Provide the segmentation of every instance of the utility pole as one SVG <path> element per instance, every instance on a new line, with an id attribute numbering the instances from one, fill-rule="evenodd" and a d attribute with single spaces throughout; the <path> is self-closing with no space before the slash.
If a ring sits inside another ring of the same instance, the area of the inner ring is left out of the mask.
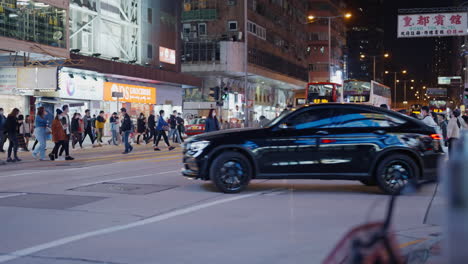
<path id="1" fill-rule="evenodd" d="M 245 100 L 245 118 L 244 116 L 245 122 L 245 127 L 251 126 L 250 125 L 250 111 L 249 100 L 251 100 L 250 95 L 250 90 L 248 86 L 248 0 L 244 0 L 244 26 L 245 36 L 244 40 L 245 44 L 244 61 L 244 78 Z M 252 101 L 252 108 L 254 102 Z"/>

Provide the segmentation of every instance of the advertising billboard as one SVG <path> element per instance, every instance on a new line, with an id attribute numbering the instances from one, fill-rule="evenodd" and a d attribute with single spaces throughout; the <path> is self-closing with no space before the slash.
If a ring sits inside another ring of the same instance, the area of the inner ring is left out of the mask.
<path id="1" fill-rule="evenodd" d="M 451 77 L 438 77 L 438 84 L 441 85 L 450 85 L 454 83 L 461 83 L 461 77 L 459 76 L 453 76 Z"/>
<path id="2" fill-rule="evenodd" d="M 427 14 L 406 14 L 398 16 L 398 38 L 430 37 L 453 36 L 460 36 L 467 35 L 467 25 L 468 21 L 467 17 L 467 13 L 431 13 Z"/>
<path id="3" fill-rule="evenodd" d="M 152 87 L 148 87 L 135 85 L 126 84 L 110 82 L 104 82 L 104 101 L 117 101 L 117 97 L 112 97 L 112 92 L 118 92 L 123 93 L 123 97 L 118 99 L 119 101 L 124 102 L 136 103 L 151 104 L 156 104 L 156 88 Z"/>
<path id="4" fill-rule="evenodd" d="M 430 97 L 447 97 L 447 89 L 445 88 L 428 88 L 426 92 L 426 94 Z"/>
<path id="5" fill-rule="evenodd" d="M 175 64 L 176 62 L 176 51 L 172 49 L 170 49 L 160 46 L 159 50 L 160 56 L 159 55 L 160 62 L 163 62 L 171 64 Z"/>

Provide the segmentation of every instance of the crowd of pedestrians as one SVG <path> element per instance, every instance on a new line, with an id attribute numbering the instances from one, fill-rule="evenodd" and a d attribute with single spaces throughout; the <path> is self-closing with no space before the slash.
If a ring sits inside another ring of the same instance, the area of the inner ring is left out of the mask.
<path id="1" fill-rule="evenodd" d="M 136 120 L 136 126 L 125 108 L 120 109 L 120 115 L 114 111 L 107 119 L 104 111 L 100 111 L 98 116 L 91 116 L 90 110 L 86 110 L 84 114 L 74 112 L 70 118 L 69 105 L 65 105 L 60 109 L 56 109 L 55 116 L 51 122 L 44 107 L 38 107 L 36 116 L 22 115 L 19 109 L 15 108 L 7 114 L 0 107 L 0 152 L 5 152 L 4 145 L 6 146 L 7 157 L 6 162 L 20 162 L 21 160 L 18 156 L 18 151 L 29 151 L 29 143 L 31 138 L 35 139 L 31 154 L 37 160 L 75 160 L 70 154 L 70 142 L 72 149 L 83 147 L 83 143 L 88 137 L 94 147 L 101 147 L 107 127 L 111 136 L 107 143 L 117 146 L 123 143 L 124 147 L 123 155 L 133 151 L 132 140 L 139 144 L 148 144 L 153 143 L 154 151 L 160 151 L 159 143 L 162 138 L 168 149 L 172 151 L 175 147 L 170 144 L 169 139 L 174 143 L 183 143 L 184 121 L 181 114 L 175 111 L 167 119 L 162 109 L 156 116 L 153 110 L 147 118 L 142 112 Z M 54 144 L 52 150 L 46 154 L 47 140 L 51 140 Z"/>

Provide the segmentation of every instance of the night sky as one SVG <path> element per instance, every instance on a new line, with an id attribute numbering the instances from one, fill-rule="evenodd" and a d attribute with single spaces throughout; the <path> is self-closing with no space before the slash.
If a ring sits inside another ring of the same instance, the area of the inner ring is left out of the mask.
<path id="1" fill-rule="evenodd" d="M 405 8 L 422 8 L 443 7 L 454 6 L 455 1 L 449 0 L 385 0 L 384 6 L 385 10 L 385 42 L 384 42 L 386 50 L 391 53 L 392 57 L 391 65 L 386 66 L 394 68 L 390 70 L 397 70 L 405 68 L 410 72 L 410 77 L 427 82 L 430 77 L 428 74 L 430 67 L 434 45 L 431 38 L 421 38 L 397 39 L 397 21 L 398 9 Z"/>

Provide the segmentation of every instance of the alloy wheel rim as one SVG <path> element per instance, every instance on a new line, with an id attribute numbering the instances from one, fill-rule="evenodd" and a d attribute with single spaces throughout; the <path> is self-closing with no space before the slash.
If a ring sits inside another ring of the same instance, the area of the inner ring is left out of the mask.
<path id="1" fill-rule="evenodd" d="M 239 161 L 234 160 L 230 160 L 228 161 L 227 161 L 221 166 L 220 171 L 220 178 L 222 183 L 228 190 L 233 191 L 239 190 L 242 186 L 242 183 L 245 177 L 245 169 Z"/>
<path id="2" fill-rule="evenodd" d="M 383 180 L 384 178 L 386 184 L 390 189 L 394 190 L 398 190 L 405 186 L 408 182 L 411 177 L 411 171 L 410 167 L 406 162 L 400 161 L 393 161 L 393 162 L 386 166 L 384 171 L 383 174 Z"/>

